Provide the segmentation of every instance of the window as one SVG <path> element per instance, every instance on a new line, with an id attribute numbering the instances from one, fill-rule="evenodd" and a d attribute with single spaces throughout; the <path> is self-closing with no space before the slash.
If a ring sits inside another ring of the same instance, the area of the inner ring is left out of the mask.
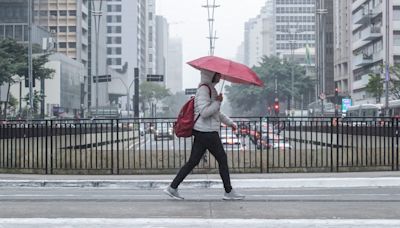
<path id="1" fill-rule="evenodd" d="M 68 29 L 69 32 L 76 32 L 76 27 L 74 26 L 69 26 Z"/>
<path id="2" fill-rule="evenodd" d="M 50 16 L 54 16 L 57 17 L 58 16 L 58 12 L 55 10 L 51 10 L 50 12 Z"/>
<path id="3" fill-rule="evenodd" d="M 59 11 L 59 16 L 67 16 L 67 11 L 66 10 L 63 10 Z"/>
<path id="4" fill-rule="evenodd" d="M 67 27 L 65 26 L 59 26 L 59 32 L 67 32 Z"/>
<path id="5" fill-rule="evenodd" d="M 68 11 L 69 15 L 70 16 L 76 16 L 76 10 L 70 10 Z"/>
<path id="6" fill-rule="evenodd" d="M 69 48 L 76 48 L 76 43 L 74 42 L 69 42 L 68 45 Z"/>
<path id="7" fill-rule="evenodd" d="M 59 48 L 66 48 L 66 42 L 59 42 Z"/>
<path id="8" fill-rule="evenodd" d="M 393 20 L 398 21 L 400 20 L 400 7 L 398 6 L 394 6 L 393 9 Z"/>

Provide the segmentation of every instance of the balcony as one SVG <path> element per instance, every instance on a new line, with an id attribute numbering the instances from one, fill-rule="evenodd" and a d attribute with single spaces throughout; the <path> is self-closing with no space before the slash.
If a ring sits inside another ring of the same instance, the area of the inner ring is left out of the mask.
<path id="1" fill-rule="evenodd" d="M 393 46 L 393 55 L 400 55 L 400 46 Z"/>
<path id="2" fill-rule="evenodd" d="M 353 70 L 356 69 L 360 68 L 366 65 L 371 64 L 375 61 L 373 61 L 373 56 L 374 55 L 370 54 L 361 53 L 353 58 Z"/>
<path id="3" fill-rule="evenodd" d="M 381 32 L 381 28 L 379 27 L 373 27 L 371 26 L 367 31 L 367 32 L 363 38 L 364 41 L 373 41 L 382 37 L 383 36 Z"/>
<path id="4" fill-rule="evenodd" d="M 368 24 L 370 23 L 372 19 L 376 17 L 382 13 L 382 4 L 379 4 L 372 9 L 364 8 L 353 15 L 353 23 L 356 24 Z"/>
<path id="5" fill-rule="evenodd" d="M 358 0 L 352 3 L 352 11 L 354 11 L 360 7 L 362 7 L 362 5 L 367 1 L 365 0 Z"/>
<path id="6" fill-rule="evenodd" d="M 361 79 L 353 82 L 353 86 L 352 84 L 353 90 L 357 90 L 360 89 L 365 88 L 369 81 L 369 75 L 367 74 L 365 75 L 363 75 Z"/>

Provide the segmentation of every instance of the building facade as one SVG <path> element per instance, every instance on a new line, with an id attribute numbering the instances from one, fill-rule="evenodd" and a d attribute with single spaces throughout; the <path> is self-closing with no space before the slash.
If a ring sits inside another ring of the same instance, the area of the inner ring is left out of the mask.
<path id="1" fill-rule="evenodd" d="M 351 45 L 352 33 L 351 26 L 352 28 L 351 11 L 351 2 L 347 0 L 338 0 L 334 2 L 334 75 L 335 87 L 337 87 L 340 94 L 347 97 L 351 96 L 352 80 L 352 69 L 351 65 L 352 59 L 352 54 Z"/>
<path id="2" fill-rule="evenodd" d="M 270 21 L 274 21 L 273 12 L 272 1 L 267 1 L 265 6 L 261 9 L 260 14 L 256 17 L 251 19 L 245 23 L 244 42 L 244 64 L 251 67 L 257 65 L 261 60 L 262 56 L 269 56 L 275 54 L 275 35 L 274 24 Z"/>
<path id="3" fill-rule="evenodd" d="M 274 0 L 274 7 L 273 5 L 274 12 L 275 36 L 276 43 L 275 50 L 275 54 L 279 55 L 283 53 L 288 53 L 298 48 L 305 48 L 306 46 L 313 47 L 315 46 L 315 0 Z"/>
<path id="4" fill-rule="evenodd" d="M 333 100 L 335 95 L 334 70 L 334 36 L 333 5 L 334 1 L 328 0 L 317 0 L 316 3 L 316 63 L 317 88 L 318 94 L 326 97 L 330 100 Z"/>
<path id="5" fill-rule="evenodd" d="M 107 39 L 106 43 L 107 51 L 107 65 L 113 70 L 120 73 L 120 77 L 113 79 L 110 90 L 110 99 L 119 102 L 123 110 L 127 110 L 127 97 L 121 95 L 129 94 L 129 98 L 134 91 L 126 91 L 133 82 L 134 80 L 135 68 L 139 68 L 140 82 L 146 80 L 146 76 L 148 69 L 146 65 L 148 55 L 146 43 L 147 33 L 146 23 L 148 14 L 147 11 L 148 2 L 144 0 L 123 0 L 119 1 L 111 0 L 107 0 Z M 128 85 L 126 89 L 124 85 Z"/>
<path id="6" fill-rule="evenodd" d="M 380 74 L 383 80 L 385 77 L 381 66 L 389 62 L 389 65 L 400 64 L 400 1 L 395 0 L 391 1 L 375 0 L 359 0 L 353 2 L 351 6 L 352 18 L 352 70 L 353 75 L 352 82 L 352 98 L 354 104 L 373 103 L 379 102 L 383 104 L 384 100 L 380 98 L 374 98 L 365 90 L 371 74 Z"/>
<path id="7" fill-rule="evenodd" d="M 166 71 L 168 63 L 168 52 L 169 30 L 169 26 L 167 20 L 162 16 L 157 15 L 156 18 L 156 60 L 156 74 L 164 75 L 164 78 L 167 78 Z M 164 81 L 164 86 L 165 84 L 165 79 Z"/>
<path id="8" fill-rule="evenodd" d="M 174 93 L 182 91 L 183 89 L 182 61 L 182 56 L 183 51 L 182 46 L 182 40 L 179 38 L 171 38 L 169 39 L 168 50 L 168 62 L 167 66 L 166 83 L 166 88 L 170 89 L 171 92 Z"/>

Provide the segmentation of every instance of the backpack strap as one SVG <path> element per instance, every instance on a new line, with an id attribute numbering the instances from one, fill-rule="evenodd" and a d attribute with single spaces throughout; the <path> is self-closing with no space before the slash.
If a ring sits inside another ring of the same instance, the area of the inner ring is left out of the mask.
<path id="1" fill-rule="evenodd" d="M 206 85 L 209 90 L 209 95 L 211 99 L 211 89 L 208 84 L 202 84 L 197 88 L 199 88 L 204 85 L 205 87 Z M 199 114 L 195 120 L 194 123 L 196 123 L 200 116 L 200 112 Z"/>

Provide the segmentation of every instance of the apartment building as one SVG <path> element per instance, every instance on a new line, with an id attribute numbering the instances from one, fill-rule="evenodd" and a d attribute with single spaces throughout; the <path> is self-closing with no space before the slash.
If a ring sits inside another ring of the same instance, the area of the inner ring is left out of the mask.
<path id="1" fill-rule="evenodd" d="M 244 64 L 251 67 L 259 64 L 263 56 L 269 56 L 275 54 L 275 38 L 274 23 L 270 23 L 274 20 L 272 2 L 271 0 L 266 2 L 265 6 L 261 9 L 260 14 L 245 23 L 244 42 Z"/>
<path id="2" fill-rule="evenodd" d="M 334 77 L 335 85 L 338 89 L 340 94 L 347 97 L 351 96 L 352 80 L 352 66 L 351 68 L 352 56 L 351 44 L 352 34 L 352 12 L 351 8 L 352 2 L 347 0 L 338 0 L 333 2 L 334 6 Z"/>
<path id="3" fill-rule="evenodd" d="M 304 48 L 308 45 L 310 47 L 315 47 L 315 4 L 316 0 L 274 0 L 274 7 L 273 5 L 274 12 L 275 36 L 276 43 L 275 46 L 275 54 L 278 55 L 284 53 L 290 53 L 292 49 Z"/>
<path id="4" fill-rule="evenodd" d="M 379 0 L 354 0 L 351 5 L 352 19 L 352 71 L 353 75 L 352 90 L 352 98 L 354 104 L 383 102 L 383 99 L 376 99 L 366 92 L 366 87 L 368 83 L 370 73 L 381 74 L 382 79 L 385 79 L 384 70 L 382 70 L 382 65 L 388 63 L 391 65 L 400 63 L 400 0 L 394 0 L 389 1 Z"/>

